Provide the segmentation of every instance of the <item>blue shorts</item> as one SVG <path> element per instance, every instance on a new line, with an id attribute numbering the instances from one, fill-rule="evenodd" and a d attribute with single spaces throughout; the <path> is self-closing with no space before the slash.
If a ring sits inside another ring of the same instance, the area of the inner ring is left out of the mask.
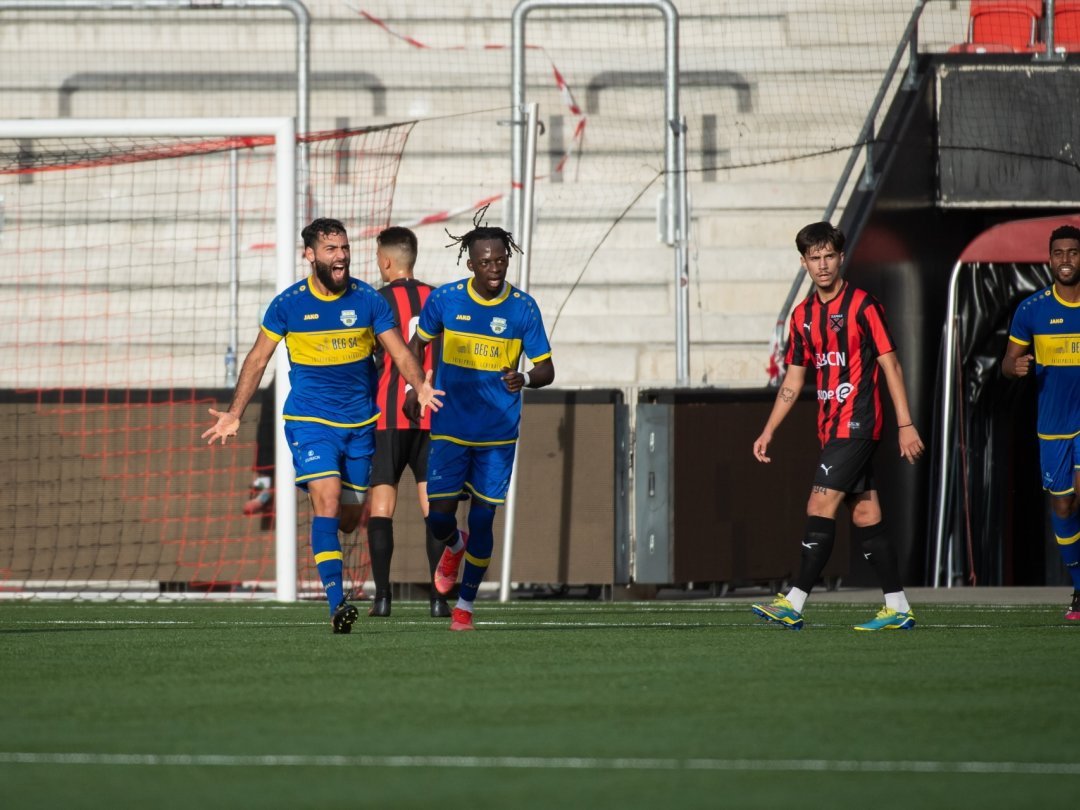
<path id="1" fill-rule="evenodd" d="M 292 455 L 296 478 L 296 486 L 306 491 L 308 482 L 329 477 L 340 477 L 342 489 L 342 503 L 359 503 L 369 486 L 372 456 L 374 452 L 374 423 L 358 428 L 335 427 L 315 422 L 285 420 L 285 433 Z"/>
<path id="2" fill-rule="evenodd" d="M 1061 496 L 1074 493 L 1076 476 L 1080 469 L 1080 434 L 1066 439 L 1039 439 L 1043 488 L 1053 496 Z"/>
<path id="3" fill-rule="evenodd" d="M 430 443 L 427 486 L 429 500 L 456 499 L 465 490 L 478 499 L 492 505 L 504 504 L 509 485 L 517 443 L 483 446 L 472 446 L 462 445 L 443 439 L 433 438 Z"/>

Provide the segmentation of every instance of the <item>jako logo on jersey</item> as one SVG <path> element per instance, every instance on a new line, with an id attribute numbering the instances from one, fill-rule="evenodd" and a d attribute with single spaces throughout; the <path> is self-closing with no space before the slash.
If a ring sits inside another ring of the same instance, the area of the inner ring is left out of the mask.
<path id="1" fill-rule="evenodd" d="M 490 326 L 491 330 L 497 335 L 501 334 L 507 329 L 507 322 L 505 318 L 499 317 L 493 317 Z"/>
<path id="2" fill-rule="evenodd" d="M 846 367 L 846 352 L 831 351 L 824 353 L 817 353 L 815 357 L 815 364 L 818 369 L 824 366 L 833 366 Z"/>
<path id="3" fill-rule="evenodd" d="M 353 326 L 357 321 L 357 316 L 354 310 L 342 310 L 340 318 L 341 322 L 347 327 Z"/>
<path id="4" fill-rule="evenodd" d="M 319 313 L 309 313 L 304 315 L 303 320 L 306 321 L 319 320 Z"/>
<path id="5" fill-rule="evenodd" d="M 1049 322 L 1051 326 L 1052 325 L 1058 325 L 1064 323 L 1064 318 L 1051 318 Z"/>
<path id="6" fill-rule="evenodd" d="M 463 321 L 470 321 L 472 317 L 468 314 L 459 314 L 456 316 L 456 320 Z"/>
<path id="7" fill-rule="evenodd" d="M 833 314 L 829 315 L 829 321 L 830 327 L 834 332 L 838 332 L 844 327 L 844 315 L 840 313 L 838 314 Z"/>

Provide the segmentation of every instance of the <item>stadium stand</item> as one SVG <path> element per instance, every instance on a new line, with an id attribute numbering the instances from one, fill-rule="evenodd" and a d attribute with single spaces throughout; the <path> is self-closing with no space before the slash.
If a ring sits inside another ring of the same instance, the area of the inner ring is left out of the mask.
<path id="1" fill-rule="evenodd" d="M 684 86 L 682 105 L 691 131 L 694 267 L 691 374 L 694 382 L 725 386 L 763 384 L 771 326 L 797 267 L 790 234 L 822 213 L 846 156 L 842 147 L 853 138 L 910 11 L 906 3 L 879 4 L 830 36 L 859 49 L 826 49 L 809 68 L 800 49 L 818 40 L 836 1 L 748 4 L 681 3 L 683 72 L 711 75 L 720 64 L 732 79 Z M 430 47 L 413 49 L 339 2 L 308 0 L 312 16 L 311 128 L 317 130 L 453 115 L 452 124 L 416 128 L 397 181 L 394 219 L 407 222 L 504 190 L 509 164 L 503 126 L 476 136 L 460 113 L 508 104 L 508 53 L 485 46 L 507 43 L 510 0 L 471 10 L 415 2 L 362 4 Z M 147 20 L 118 12 L 85 13 L 71 19 L 24 13 L 6 13 L 7 32 L 23 48 L 4 55 L 0 94 L 11 117 L 203 116 L 289 114 L 293 109 L 291 24 L 287 18 L 201 13 Z M 542 209 L 543 235 L 532 280 L 549 322 L 565 300 L 555 333 L 560 385 L 660 384 L 674 380 L 671 249 L 657 241 L 656 189 L 650 189 L 581 278 L 563 263 L 543 257 L 554 224 L 577 233 L 581 221 L 556 222 L 552 204 Z M 564 73 L 590 118 L 584 149 L 571 162 L 559 190 L 567 197 L 576 184 L 600 196 L 613 181 L 587 174 L 607 152 L 621 150 L 630 166 L 657 160 L 651 143 L 631 143 L 629 137 L 659 132 L 660 106 L 656 86 L 633 85 L 635 69 L 663 67 L 656 16 L 620 22 L 584 20 L 577 26 L 539 20 L 529 33 Z M 541 142 L 543 172 L 565 151 L 573 123 L 556 93 L 545 58 L 530 54 L 531 86 L 548 92 L 540 108 L 549 132 Z M 461 270 L 445 257 L 442 225 L 420 227 L 426 274 L 434 284 L 452 279 Z M 835 115 L 824 121 L 814 109 L 824 89 L 790 90 L 820 76 L 836 91 Z M 101 42 L 139 41 L 122 66 L 101 60 Z M 209 334 L 200 366 L 221 369 L 222 340 Z M 263 295 L 244 287 L 242 323 L 255 322 Z M 32 49 L 46 42 L 60 43 L 56 59 L 40 60 Z M 493 177 L 478 196 L 461 181 Z M 590 91 L 603 78 L 606 82 L 590 111 Z"/>
<path id="2" fill-rule="evenodd" d="M 1068 52 L 1080 52 L 1080 0 L 1056 0 L 1054 16 L 1054 44 L 1056 50 Z"/>
<path id="3" fill-rule="evenodd" d="M 1043 5 L 1041 0 L 971 0 L 969 15 L 968 42 L 951 47 L 951 52 L 966 53 L 1018 53 L 1033 50 L 1040 38 L 1040 26 L 1043 15 Z"/>

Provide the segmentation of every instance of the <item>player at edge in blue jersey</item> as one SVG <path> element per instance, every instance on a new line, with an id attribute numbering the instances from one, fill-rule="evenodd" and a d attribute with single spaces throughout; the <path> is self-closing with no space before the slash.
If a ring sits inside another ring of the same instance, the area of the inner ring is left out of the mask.
<path id="1" fill-rule="evenodd" d="M 313 272 L 276 296 L 267 309 L 258 335 L 241 368 L 231 403 L 226 411 L 209 408 L 216 423 L 201 435 L 212 444 L 237 434 L 243 412 L 257 390 L 267 364 L 283 339 L 289 355 L 291 391 L 283 406 L 286 436 L 293 456 L 297 487 L 308 491 L 313 513 L 311 536 L 312 553 L 326 593 L 334 633 L 350 633 L 359 611 L 347 602 L 343 584 L 343 554 L 337 532 L 351 533 L 357 527 L 369 482 L 375 423 L 380 415 L 375 404 L 374 352 L 377 339 L 416 392 L 419 409 L 437 411 L 442 404 L 431 382 L 431 372 L 425 374 L 396 327 L 388 304 L 370 285 L 350 277 L 350 248 L 345 227 L 339 220 L 318 218 L 301 231 L 305 257 Z"/>
<path id="2" fill-rule="evenodd" d="M 1080 623 L 1080 458 L 1080 229 L 1066 225 L 1053 230 L 1049 242 L 1049 261 L 1053 284 L 1021 301 L 1013 317 L 1007 349 L 1001 364 L 1003 373 L 1010 378 L 1025 377 L 1034 371 L 1038 386 L 1037 434 L 1039 439 L 1042 486 L 1050 495 L 1052 524 L 1062 559 L 1071 577 L 1073 588 L 1071 604 L 1065 615 L 1067 621 Z"/>
<path id="3" fill-rule="evenodd" d="M 470 277 L 445 285 L 429 295 L 410 345 L 419 358 L 425 344 L 443 336 L 436 383 L 447 392 L 446 406 L 432 415 L 428 469 L 429 527 L 434 537 L 446 545 L 432 581 L 436 591 L 445 595 L 454 587 L 463 558 L 465 563 L 457 602 L 451 614 L 451 631 L 473 631 L 473 604 L 491 559 L 494 544 L 493 527 L 496 506 L 504 503 L 509 486 L 521 415 L 521 390 L 525 387 L 536 389 L 553 383 L 555 371 L 539 308 L 530 296 L 505 281 L 512 252 L 521 250 L 505 230 L 481 224 L 486 207 L 475 214 L 473 230 L 460 237 L 450 236 L 459 247 L 458 262 L 467 249 Z M 455 512 L 462 492 L 471 496 L 467 539 L 458 529 Z M 516 371 L 522 354 L 533 364 L 527 372 Z M 416 408 L 416 394 L 408 394 L 406 410 Z"/>

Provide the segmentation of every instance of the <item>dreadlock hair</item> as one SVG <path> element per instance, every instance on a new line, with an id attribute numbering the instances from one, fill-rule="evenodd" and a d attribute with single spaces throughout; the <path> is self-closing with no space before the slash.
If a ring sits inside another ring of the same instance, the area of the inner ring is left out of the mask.
<path id="1" fill-rule="evenodd" d="M 445 247 L 453 247 L 456 243 L 459 247 L 457 263 L 460 264 L 461 255 L 477 241 L 490 240 L 501 241 L 510 256 L 514 252 L 523 253 L 522 249 L 515 243 L 511 234 L 500 227 L 483 225 L 483 217 L 488 209 L 490 203 L 477 211 L 473 219 L 474 229 L 461 236 L 456 236 L 444 229 L 453 241 Z"/>

